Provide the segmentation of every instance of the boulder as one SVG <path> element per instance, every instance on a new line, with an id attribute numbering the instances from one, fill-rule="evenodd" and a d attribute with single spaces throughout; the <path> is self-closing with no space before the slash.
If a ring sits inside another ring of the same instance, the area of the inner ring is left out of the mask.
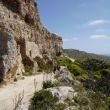
<path id="1" fill-rule="evenodd" d="M 72 87 L 62 86 L 60 87 L 49 88 L 46 90 L 50 90 L 48 91 L 52 92 L 53 96 L 55 96 L 59 101 L 63 101 L 68 98 L 72 100 L 72 98 L 77 96 L 77 92 L 75 92 L 75 91 Z"/>
<path id="2" fill-rule="evenodd" d="M 73 82 L 73 79 L 69 72 L 70 71 L 65 70 L 67 69 L 62 69 L 61 71 L 57 73 L 59 77 L 58 78 L 59 81 L 68 83 L 69 84 Z"/>

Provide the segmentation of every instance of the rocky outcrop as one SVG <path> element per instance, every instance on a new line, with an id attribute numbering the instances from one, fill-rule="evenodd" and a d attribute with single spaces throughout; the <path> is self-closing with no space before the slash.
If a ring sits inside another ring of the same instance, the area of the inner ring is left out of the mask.
<path id="1" fill-rule="evenodd" d="M 58 78 L 58 81 L 67 83 L 68 84 L 72 84 L 73 80 L 73 79 L 69 71 L 68 72 L 65 68 L 61 68 L 60 72 L 59 72 L 56 74 Z"/>
<path id="2" fill-rule="evenodd" d="M 60 55 L 62 52 L 62 38 L 54 34 L 49 32 L 46 28 L 44 28 L 40 21 L 39 15 L 36 2 L 33 0 L 1 0 L 0 3 L 0 80 L 13 78 L 16 74 L 22 74 L 20 73 L 24 72 L 24 65 L 26 63 L 26 64 L 34 67 L 34 63 L 35 64 L 33 60 L 36 56 L 40 56 L 41 57 L 45 54 L 46 54 L 51 57 L 58 55 Z M 23 62 L 25 59 L 25 62 Z"/>
<path id="3" fill-rule="evenodd" d="M 62 86 L 60 87 L 49 88 L 46 90 L 50 90 L 48 91 L 52 92 L 53 96 L 55 96 L 59 101 L 63 101 L 68 98 L 72 99 L 74 99 L 72 98 L 77 96 L 77 92 L 75 92 L 75 91 L 72 87 Z"/>

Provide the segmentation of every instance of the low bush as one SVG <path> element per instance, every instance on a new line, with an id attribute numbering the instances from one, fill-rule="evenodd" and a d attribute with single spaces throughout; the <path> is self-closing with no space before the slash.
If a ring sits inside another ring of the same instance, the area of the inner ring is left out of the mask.
<path id="1" fill-rule="evenodd" d="M 74 105 L 74 101 L 68 97 L 63 101 L 70 106 L 73 106 Z"/>
<path id="2" fill-rule="evenodd" d="M 102 69 L 100 72 L 100 73 L 102 76 L 103 77 L 109 79 L 110 77 L 110 70 L 108 69 Z"/>
<path id="3" fill-rule="evenodd" d="M 44 71 L 48 72 L 52 70 L 53 65 L 50 63 L 49 62 L 45 64 L 44 59 L 45 58 L 39 58 L 41 57 L 37 56 L 33 59 L 37 62 L 40 72 L 43 71 Z M 48 59 L 48 61 L 49 61 L 49 60 Z"/>
<path id="4" fill-rule="evenodd" d="M 110 99 L 104 95 L 100 92 L 96 92 L 94 93 L 92 92 L 88 92 L 88 96 L 90 100 L 91 101 L 93 106 L 93 110 L 110 110 Z"/>
<path id="5" fill-rule="evenodd" d="M 101 79 L 101 75 L 99 71 L 95 71 L 97 72 L 93 72 L 93 77 L 96 79 Z"/>
<path id="6" fill-rule="evenodd" d="M 50 91 L 44 90 L 40 90 L 40 91 L 35 93 L 33 98 L 31 100 L 31 104 L 29 108 L 29 110 L 54 110 L 54 107 L 57 100 L 56 99 L 52 94 Z"/>
<path id="7" fill-rule="evenodd" d="M 23 72 L 23 75 L 28 76 L 32 75 L 33 73 L 33 67 L 29 66 L 26 65 L 25 68 L 25 72 Z"/>
<path id="8" fill-rule="evenodd" d="M 43 89 L 45 89 L 53 87 L 53 83 L 51 81 L 47 81 L 45 82 L 44 80 L 43 85 Z"/>
<path id="9" fill-rule="evenodd" d="M 110 67 L 110 65 L 103 61 L 95 59 L 82 59 L 84 60 L 77 61 L 74 63 L 78 63 L 80 67 L 84 69 L 85 70 L 92 71 L 92 72 L 101 70 L 102 69 L 106 69 Z"/>
<path id="10" fill-rule="evenodd" d="M 57 64 L 61 66 L 67 66 L 73 63 L 72 62 L 72 61 L 64 57 L 57 57 L 56 60 Z"/>
<path id="11" fill-rule="evenodd" d="M 38 56 L 37 55 L 34 59 L 37 63 L 40 70 L 44 70 L 44 63 L 43 59 Z"/>
<path id="12" fill-rule="evenodd" d="M 57 81 L 51 82 L 53 81 L 47 81 L 45 82 L 44 80 L 43 85 L 43 89 L 47 89 L 48 88 L 61 86 L 61 83 Z"/>
<path id="13" fill-rule="evenodd" d="M 84 74 L 86 74 L 86 72 L 81 68 L 77 65 L 76 64 L 72 64 L 68 66 L 67 65 L 68 70 L 72 73 L 75 75 L 73 76 L 78 76 Z"/>
<path id="14" fill-rule="evenodd" d="M 83 80 L 85 80 L 89 78 L 88 74 L 87 73 L 83 73 L 82 76 L 81 76 Z"/>
<path id="15" fill-rule="evenodd" d="M 58 81 L 54 81 L 53 83 L 53 87 L 55 87 L 62 86 L 61 82 Z"/>
<path id="16" fill-rule="evenodd" d="M 55 109 L 53 110 L 64 110 L 66 108 L 66 104 L 62 103 L 57 104 L 55 105 Z"/>

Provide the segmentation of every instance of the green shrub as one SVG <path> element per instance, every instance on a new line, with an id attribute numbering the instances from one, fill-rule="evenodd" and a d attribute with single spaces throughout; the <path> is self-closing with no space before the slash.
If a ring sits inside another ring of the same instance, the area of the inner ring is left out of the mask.
<path id="1" fill-rule="evenodd" d="M 26 65 L 25 68 L 25 72 L 23 72 L 23 75 L 28 76 L 32 75 L 33 73 L 33 67 L 29 66 Z"/>
<path id="2" fill-rule="evenodd" d="M 101 107 L 97 110 L 107 110 L 103 107 Z"/>
<path id="3" fill-rule="evenodd" d="M 39 69 L 40 72 L 44 70 L 44 71 L 48 72 L 52 70 L 53 65 L 49 63 L 45 64 L 44 59 L 39 57 L 40 56 L 37 56 L 33 59 L 37 62 Z"/>
<path id="4" fill-rule="evenodd" d="M 83 77 L 81 78 L 85 80 L 89 78 L 87 73 L 83 73 L 81 77 Z"/>
<path id="5" fill-rule="evenodd" d="M 110 70 L 108 69 L 102 69 L 100 72 L 100 74 L 104 77 L 108 79 L 110 78 Z"/>
<path id="6" fill-rule="evenodd" d="M 94 71 L 93 75 L 95 79 L 101 79 L 101 75 L 99 71 L 95 72 Z"/>
<path id="7" fill-rule="evenodd" d="M 86 72 L 81 68 L 77 65 L 76 64 L 72 64 L 67 67 L 69 71 L 75 75 L 76 76 L 83 75 L 81 74 L 86 74 Z"/>
<path id="8" fill-rule="evenodd" d="M 75 63 L 78 63 L 80 67 L 84 69 L 85 70 L 94 71 L 92 72 L 97 71 L 98 71 L 102 69 L 106 69 L 110 67 L 110 65 L 103 61 L 95 59 L 83 59 L 85 60 L 81 60 Z"/>
<path id="9" fill-rule="evenodd" d="M 34 59 L 37 63 L 39 68 L 42 70 L 44 69 L 44 63 L 43 59 L 38 56 L 37 55 Z"/>
<path id="10" fill-rule="evenodd" d="M 110 99 L 100 92 L 89 92 L 88 90 L 88 96 L 91 101 L 93 105 L 93 107 L 94 109 L 92 110 L 110 110 Z"/>
<path id="11" fill-rule="evenodd" d="M 94 72 L 93 74 L 94 78 L 98 79 L 105 78 L 109 79 L 110 77 L 110 70 L 108 69 L 102 69 L 102 70 Z"/>
<path id="12" fill-rule="evenodd" d="M 73 80 L 77 80 L 77 78 L 72 72 L 71 75 Z"/>
<path id="13" fill-rule="evenodd" d="M 48 72 L 52 71 L 53 65 L 48 63 L 49 64 L 45 64 L 44 67 L 44 71 Z"/>
<path id="14" fill-rule="evenodd" d="M 43 85 L 43 89 L 45 89 L 53 87 L 53 85 L 51 81 L 47 81 L 45 82 L 44 80 Z"/>
<path id="15" fill-rule="evenodd" d="M 72 62 L 72 61 L 64 57 L 57 57 L 56 61 L 58 65 L 63 66 L 67 66 L 71 64 Z"/>
<path id="16" fill-rule="evenodd" d="M 72 98 L 71 100 L 68 96 L 64 101 L 66 103 L 70 106 L 73 106 L 74 102 L 72 100 Z"/>
<path id="17" fill-rule="evenodd" d="M 48 88 L 61 86 L 61 83 L 57 81 L 51 82 L 53 81 L 47 81 L 45 82 L 44 80 L 43 85 L 43 89 L 47 89 Z"/>
<path id="18" fill-rule="evenodd" d="M 66 104 L 62 103 L 57 104 L 55 105 L 55 109 L 53 110 L 64 110 L 66 108 Z"/>
<path id="19" fill-rule="evenodd" d="M 52 93 L 46 90 L 40 90 L 40 91 L 35 93 L 33 98 L 31 100 L 31 104 L 29 108 L 29 110 L 46 110 L 53 109 L 57 100 L 56 99 L 52 94 Z"/>
<path id="20" fill-rule="evenodd" d="M 58 81 L 54 81 L 53 83 L 53 87 L 57 87 L 63 85 Z"/>
<path id="21" fill-rule="evenodd" d="M 42 72 L 42 69 L 38 68 L 37 72 Z"/>
<path id="22" fill-rule="evenodd" d="M 85 106 L 89 105 L 89 99 L 86 97 L 82 97 L 80 98 L 78 103 L 81 105 Z"/>

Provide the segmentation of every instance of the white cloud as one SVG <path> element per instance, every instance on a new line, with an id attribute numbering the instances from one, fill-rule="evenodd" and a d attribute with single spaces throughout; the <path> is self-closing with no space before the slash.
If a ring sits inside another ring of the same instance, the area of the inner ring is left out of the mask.
<path id="1" fill-rule="evenodd" d="M 106 20 L 98 19 L 99 20 L 95 20 L 88 22 L 89 27 L 90 26 L 94 26 L 104 24 L 110 23 L 110 21 Z"/>
<path id="2" fill-rule="evenodd" d="M 92 35 L 91 34 L 90 39 L 101 40 L 110 40 L 110 36 L 104 35 Z"/>
<path id="3" fill-rule="evenodd" d="M 66 42 L 76 41 L 80 39 L 78 37 L 74 37 L 72 38 L 64 38 L 63 41 Z"/>

